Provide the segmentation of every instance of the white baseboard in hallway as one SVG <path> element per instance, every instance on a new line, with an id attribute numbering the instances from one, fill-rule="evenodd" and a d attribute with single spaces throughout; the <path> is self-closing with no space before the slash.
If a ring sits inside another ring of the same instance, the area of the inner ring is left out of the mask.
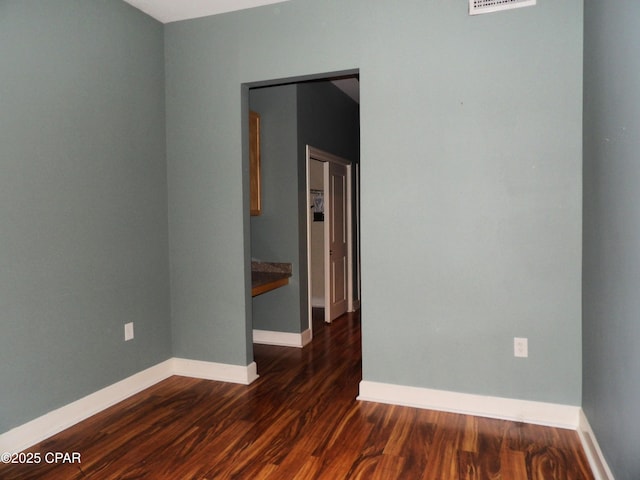
<path id="1" fill-rule="evenodd" d="M 259 344 L 294 347 L 301 348 L 307 345 L 311 341 L 312 337 L 311 330 L 307 329 L 301 333 L 295 333 L 259 330 L 253 329 L 253 342 Z"/>
<path id="2" fill-rule="evenodd" d="M 253 362 L 247 366 L 232 365 L 219 363 L 177 358 L 171 358 L 172 374 L 196 378 L 226 382 L 248 385 L 258 378 L 257 369 L 257 364 Z"/>

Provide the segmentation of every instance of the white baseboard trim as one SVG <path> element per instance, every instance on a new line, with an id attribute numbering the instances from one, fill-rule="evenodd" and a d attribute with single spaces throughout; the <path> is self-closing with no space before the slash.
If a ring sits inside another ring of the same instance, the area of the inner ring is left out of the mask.
<path id="1" fill-rule="evenodd" d="M 389 384 L 361 380 L 358 400 L 368 401 L 450 412 L 543 425 L 577 430 L 579 422 L 579 415 L 580 407 L 575 406 L 469 394 Z"/>
<path id="2" fill-rule="evenodd" d="M 171 358 L 173 374 L 182 376 L 248 385 L 258 378 L 256 362 L 253 362 L 247 366 L 242 366 L 210 362 L 178 358 Z"/>
<path id="3" fill-rule="evenodd" d="M 167 378 L 172 375 L 171 360 L 167 360 L 113 384 L 10 430 L 0 436 L 0 452 L 19 452 L 50 437 L 111 406 Z"/>
<path id="4" fill-rule="evenodd" d="M 614 480 L 614 477 L 606 461 L 593 431 L 583 410 L 580 409 L 578 433 L 584 450 L 592 470 L 594 476 L 596 480 Z"/>
<path id="5" fill-rule="evenodd" d="M 179 375 L 234 383 L 249 384 L 258 378 L 256 363 L 254 362 L 247 366 L 240 366 L 175 358 L 174 357 L 113 384 L 10 430 L 0 435 L 0 452 L 17 453 L 38 443 L 112 406 L 121 401 L 174 375 Z"/>
<path id="6" fill-rule="evenodd" d="M 253 329 L 253 342 L 259 344 L 293 347 L 301 348 L 307 345 L 312 340 L 312 333 L 309 328 L 301 333 L 295 333 L 259 330 Z"/>
<path id="7" fill-rule="evenodd" d="M 314 307 L 320 308 L 324 308 L 325 303 L 324 302 L 324 297 L 312 297 L 311 302 L 311 306 Z"/>

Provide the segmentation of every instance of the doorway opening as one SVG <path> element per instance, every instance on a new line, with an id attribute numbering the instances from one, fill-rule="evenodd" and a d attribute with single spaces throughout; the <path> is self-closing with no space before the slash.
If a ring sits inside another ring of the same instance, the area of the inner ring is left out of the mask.
<path id="1" fill-rule="evenodd" d="M 334 178 L 342 179 L 341 187 L 345 197 L 347 185 L 352 196 L 357 197 L 359 175 L 359 73 L 354 70 L 285 80 L 256 82 L 243 85 L 242 106 L 243 118 L 249 118 L 249 112 L 254 110 L 260 117 L 260 191 L 262 196 L 258 216 L 248 216 L 245 238 L 246 264 L 251 265 L 252 261 L 274 263 L 282 262 L 291 264 L 291 274 L 288 285 L 255 298 L 248 296 L 247 327 L 253 334 L 253 342 L 300 347 L 310 342 L 313 334 L 312 285 L 310 278 L 313 267 L 309 261 L 309 216 L 310 211 L 306 144 L 310 144 L 343 159 L 344 175 L 334 173 Z M 340 287 L 343 291 L 348 288 L 355 300 L 347 301 L 347 309 L 352 310 L 359 305 L 359 216 L 354 212 L 357 199 L 352 201 L 348 222 L 352 229 L 352 247 L 346 250 L 341 264 L 334 265 L 334 271 L 350 269 L 350 275 Z M 245 145 L 244 165 L 245 189 L 249 193 L 249 156 Z M 243 144 L 249 143 L 248 127 L 243 120 Z"/>
<path id="2" fill-rule="evenodd" d="M 307 191 L 309 196 L 309 207 L 307 211 L 307 235 L 308 299 L 310 324 L 309 328 L 313 331 L 313 319 L 318 320 L 321 316 L 324 323 L 330 323 L 344 313 L 356 311 L 360 305 L 359 274 L 360 269 L 358 233 L 359 229 L 359 205 L 358 164 L 311 146 L 307 145 L 306 152 Z"/>

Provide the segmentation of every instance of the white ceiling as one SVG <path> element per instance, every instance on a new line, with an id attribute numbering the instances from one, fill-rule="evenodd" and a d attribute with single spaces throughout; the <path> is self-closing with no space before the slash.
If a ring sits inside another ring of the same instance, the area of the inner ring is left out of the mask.
<path id="1" fill-rule="evenodd" d="M 218 14 L 231 11 L 251 8 L 259 6 L 283 2 L 288 0 L 123 0 L 152 17 L 161 22 L 166 23 Z"/>

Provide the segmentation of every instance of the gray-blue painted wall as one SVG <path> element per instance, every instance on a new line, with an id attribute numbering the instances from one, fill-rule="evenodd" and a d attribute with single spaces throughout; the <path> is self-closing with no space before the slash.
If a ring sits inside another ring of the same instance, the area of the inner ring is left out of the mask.
<path id="1" fill-rule="evenodd" d="M 261 115 L 261 168 L 262 190 L 262 215 L 251 217 L 251 256 L 264 261 L 292 263 L 292 274 L 287 286 L 253 298 L 252 305 L 253 328 L 262 330 L 299 333 L 308 327 L 308 319 L 300 316 L 300 279 L 298 221 L 298 154 L 297 131 L 297 85 L 291 84 L 250 90 L 250 108 Z"/>
<path id="2" fill-rule="evenodd" d="M 359 162 L 360 158 L 359 151 L 360 144 L 359 131 L 359 105 L 329 81 L 315 81 L 298 84 L 298 116 L 299 158 L 305 159 L 307 144 L 355 163 Z M 300 164 L 304 166 L 304 161 Z"/>
<path id="3" fill-rule="evenodd" d="M 359 69 L 361 82 L 363 371 L 365 380 L 572 404 L 581 403 L 581 293 L 582 1 L 541 2 L 535 7 L 469 18 L 465 2 L 409 0 L 401 4 L 367 0 L 301 0 L 168 25 L 163 27 L 120 1 L 26 0 L 0 2 L 0 127 L 1 203 L 0 281 L 3 334 L 0 340 L 1 430 L 8 429 L 172 356 L 242 365 L 252 362 L 249 274 L 250 244 L 246 135 L 247 84 Z M 513 359 L 512 336 L 529 336 L 530 359 Z M 136 322 L 136 340 L 124 344 L 122 324 Z"/>
<path id="4" fill-rule="evenodd" d="M 584 334 L 583 357 L 583 407 L 611 469 L 618 480 L 634 480 L 640 478 L 640 347 L 640 295 L 640 216 L 638 206 L 640 202 L 640 93 L 638 89 L 640 82 L 640 4 L 635 1 L 602 2 L 587 0 L 585 4 L 584 121 L 584 186 L 583 325 Z"/>
<path id="5" fill-rule="evenodd" d="M 245 205 L 248 170 L 243 150 L 243 84 L 359 69 L 361 85 L 362 229 L 363 374 L 365 380 L 577 405 L 581 402 L 581 297 L 582 1 L 549 2 L 497 14 L 469 17 L 466 2 L 411 0 L 399 3 L 364 0 L 294 0 L 269 6 L 166 25 L 165 32 L 167 95 L 167 146 L 174 348 L 179 356 L 243 365 L 251 360 L 249 292 L 247 286 L 249 232 Z M 513 336 L 529 337 L 529 359 L 513 358 Z"/>
<path id="6" fill-rule="evenodd" d="M 47 0 L 0 1 L 0 433 L 158 363 L 170 357 L 169 291 L 163 35 L 162 25 L 121 1 Z M 125 343 L 123 324 L 134 321 L 135 339 Z"/>

